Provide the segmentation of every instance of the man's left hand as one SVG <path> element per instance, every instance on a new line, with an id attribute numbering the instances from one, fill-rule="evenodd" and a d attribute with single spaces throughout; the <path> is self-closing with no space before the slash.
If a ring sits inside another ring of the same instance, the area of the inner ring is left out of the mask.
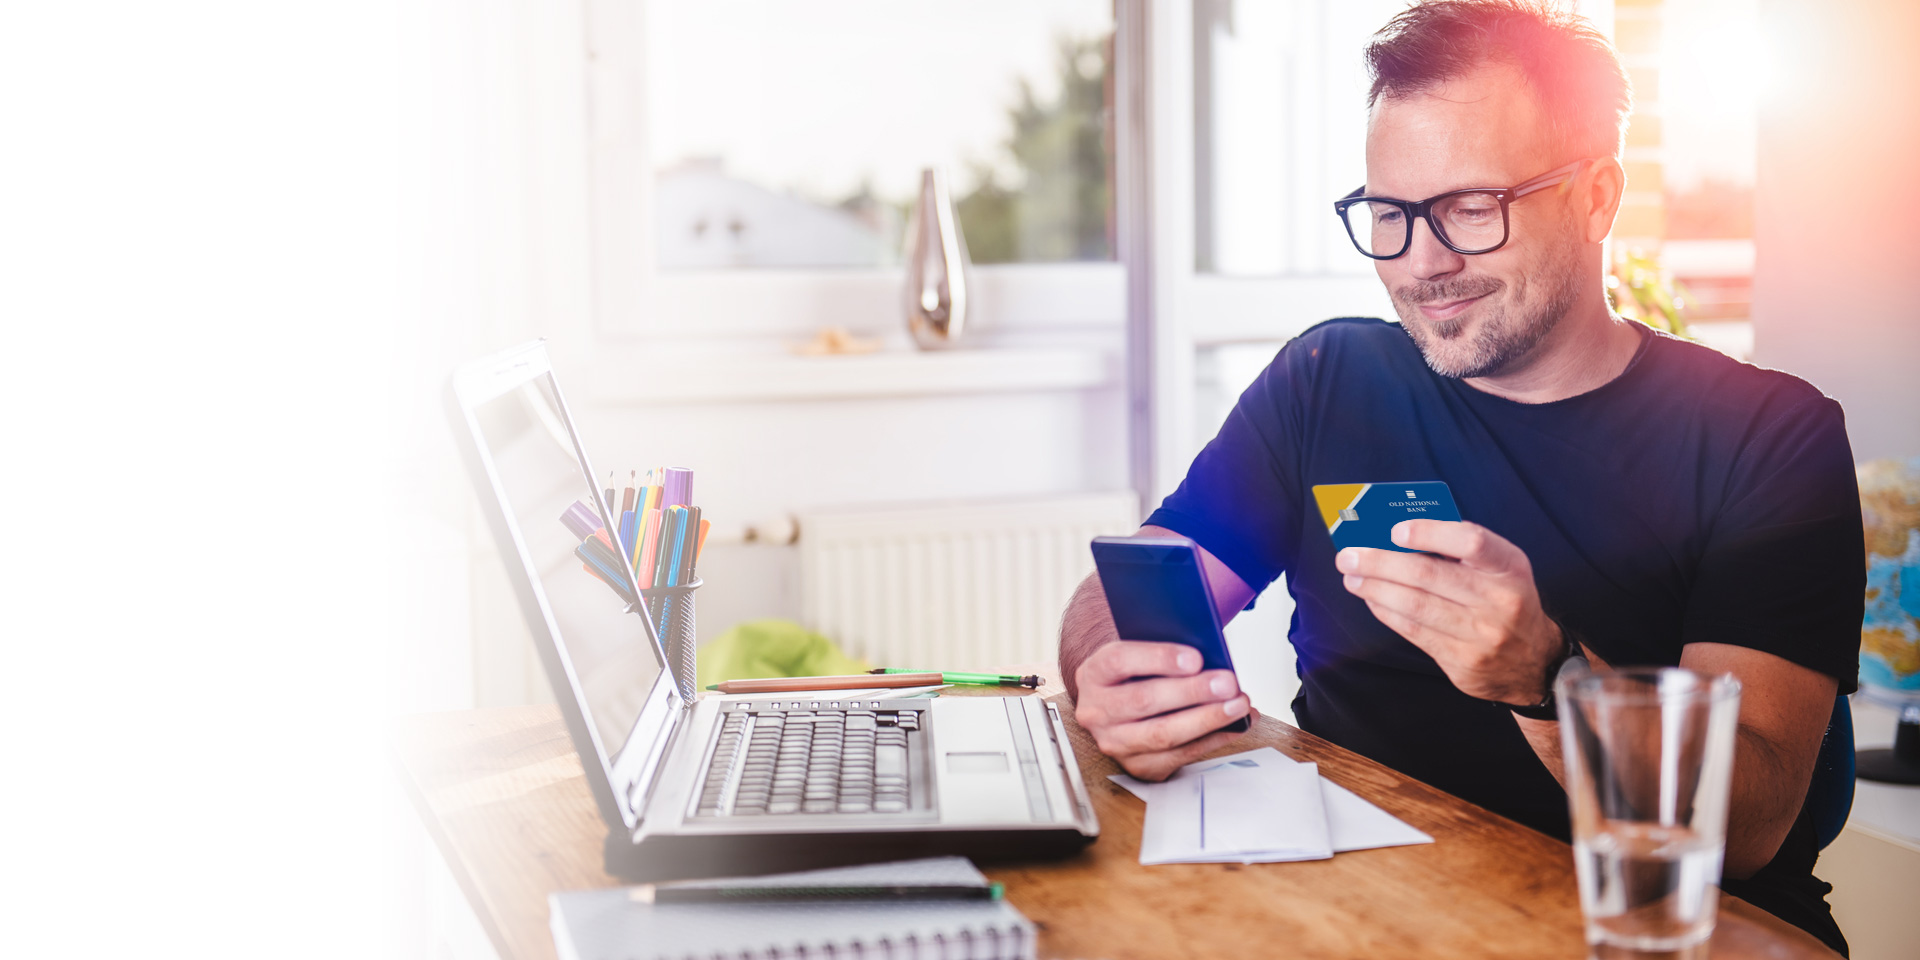
<path id="1" fill-rule="evenodd" d="M 1384 624 L 1429 654 L 1458 689 L 1473 697 L 1519 705 L 1535 704 L 1545 697 L 1546 668 L 1565 643 L 1559 627 L 1543 612 L 1528 558 L 1517 546 L 1479 525 L 1465 521 L 1409 520 L 1396 524 L 1390 535 L 1396 545 L 1429 553 L 1404 553 L 1372 548 L 1347 548 L 1337 553 L 1336 562 L 1348 590 L 1365 601 L 1372 612 Z"/>

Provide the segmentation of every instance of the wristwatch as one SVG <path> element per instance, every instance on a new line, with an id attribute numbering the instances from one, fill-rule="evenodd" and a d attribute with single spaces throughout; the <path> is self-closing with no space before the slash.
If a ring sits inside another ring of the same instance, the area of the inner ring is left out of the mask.
<path id="1" fill-rule="evenodd" d="M 1548 665 L 1545 674 L 1545 694 L 1538 703 L 1524 706 L 1507 705 L 1514 714 L 1524 718 L 1541 721 L 1558 721 L 1555 682 L 1570 665 L 1582 670 L 1587 667 L 1588 663 L 1578 643 L 1570 632 L 1561 626 L 1560 631 L 1564 640 L 1563 648 Z"/>

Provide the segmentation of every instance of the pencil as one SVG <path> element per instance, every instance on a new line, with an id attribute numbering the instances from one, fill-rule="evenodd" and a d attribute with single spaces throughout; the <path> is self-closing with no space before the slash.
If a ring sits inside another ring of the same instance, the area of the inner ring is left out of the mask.
<path id="1" fill-rule="evenodd" d="M 1005 675 L 947 671 L 939 673 L 944 684 L 974 685 L 1005 686 L 1035 688 L 1044 685 L 1044 679 L 1036 675 Z M 923 674 L 931 671 L 894 668 L 884 668 L 871 670 L 869 675 L 912 674 Z"/>
<path id="2" fill-rule="evenodd" d="M 725 693 L 775 693 L 820 690 L 850 689 L 898 688 L 935 685 L 942 684 L 940 672 L 913 674 L 823 676 L 732 680 L 710 685 L 707 689 Z"/>
<path id="3" fill-rule="evenodd" d="M 640 552 L 635 568 L 636 578 L 645 577 L 641 584 L 643 588 L 650 588 L 652 584 L 651 579 L 653 559 L 656 551 L 661 523 L 661 511 L 657 508 L 648 510 L 642 535 L 640 539 Z"/>

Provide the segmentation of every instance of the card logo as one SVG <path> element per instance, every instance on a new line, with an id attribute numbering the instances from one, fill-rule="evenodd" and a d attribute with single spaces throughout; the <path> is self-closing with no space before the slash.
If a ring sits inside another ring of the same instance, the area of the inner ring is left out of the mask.
<path id="1" fill-rule="evenodd" d="M 1324 523 L 1331 533 L 1343 523 L 1358 522 L 1357 505 L 1374 484 L 1333 484 L 1314 486 L 1312 492 L 1319 512 Z"/>

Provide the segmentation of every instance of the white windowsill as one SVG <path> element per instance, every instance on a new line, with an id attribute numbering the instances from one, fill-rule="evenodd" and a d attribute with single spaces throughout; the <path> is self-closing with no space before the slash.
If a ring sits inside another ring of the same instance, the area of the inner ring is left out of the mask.
<path id="1" fill-rule="evenodd" d="M 820 357 L 752 353 L 711 355 L 653 366 L 647 376 L 626 374 L 627 365 L 596 365 L 592 393 L 601 402 L 636 404 L 700 403 L 897 397 L 1008 392 L 1041 392 L 1094 389 L 1119 383 L 1118 359 L 1108 350 L 1095 348 L 978 348 L 937 351 L 885 350 L 874 354 Z"/>

